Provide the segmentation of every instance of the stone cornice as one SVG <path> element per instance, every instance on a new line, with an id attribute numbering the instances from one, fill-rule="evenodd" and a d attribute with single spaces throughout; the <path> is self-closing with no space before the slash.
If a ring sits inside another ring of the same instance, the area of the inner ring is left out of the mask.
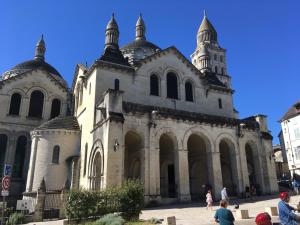
<path id="1" fill-rule="evenodd" d="M 127 102 L 123 102 L 123 110 L 127 113 L 150 113 L 155 110 L 160 117 L 167 118 L 171 118 L 177 120 L 189 121 L 194 122 L 204 123 L 213 125 L 230 126 L 234 127 L 238 126 L 242 123 L 245 124 L 244 129 L 248 129 L 254 131 L 258 129 L 259 127 L 258 123 L 254 121 L 235 119 L 235 118 L 224 117 L 199 113 L 185 111 L 161 107 L 152 106 L 133 103 Z"/>

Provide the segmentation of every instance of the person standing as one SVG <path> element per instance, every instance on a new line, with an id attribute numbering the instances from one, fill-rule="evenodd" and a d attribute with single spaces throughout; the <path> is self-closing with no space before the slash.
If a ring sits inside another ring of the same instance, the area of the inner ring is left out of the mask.
<path id="1" fill-rule="evenodd" d="M 216 212 L 214 218 L 215 218 L 215 222 L 220 223 L 220 225 L 234 225 L 234 221 L 235 221 L 234 217 L 232 213 L 227 207 L 228 206 L 227 201 L 223 200 L 221 200 L 220 203 L 220 208 Z"/>
<path id="2" fill-rule="evenodd" d="M 300 218 L 292 211 L 295 211 L 295 208 L 294 208 L 288 204 L 290 200 L 290 196 L 289 196 L 288 192 L 281 192 L 279 196 L 281 200 L 280 202 L 279 200 L 278 206 L 279 218 L 282 225 L 298 225 L 298 223 L 300 220 Z"/>
<path id="3" fill-rule="evenodd" d="M 212 205 L 213 201 L 211 192 L 209 189 L 206 195 L 206 199 L 207 205 L 206 209 L 210 208 L 212 211 Z"/>
<path id="4" fill-rule="evenodd" d="M 229 198 L 227 192 L 226 187 L 224 187 L 221 192 L 221 199 L 227 202 L 227 205 L 229 205 Z"/>
<path id="5" fill-rule="evenodd" d="M 294 191 L 294 194 L 298 195 L 299 193 L 299 185 L 298 181 L 294 178 L 292 182 L 292 186 Z"/>

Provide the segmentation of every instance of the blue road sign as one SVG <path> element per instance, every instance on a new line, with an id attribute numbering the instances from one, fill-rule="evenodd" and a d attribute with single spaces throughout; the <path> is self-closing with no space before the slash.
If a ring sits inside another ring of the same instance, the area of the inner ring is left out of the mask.
<path id="1" fill-rule="evenodd" d="M 12 165 L 10 164 L 5 164 L 4 171 L 4 176 L 6 176 L 10 177 L 12 173 Z"/>

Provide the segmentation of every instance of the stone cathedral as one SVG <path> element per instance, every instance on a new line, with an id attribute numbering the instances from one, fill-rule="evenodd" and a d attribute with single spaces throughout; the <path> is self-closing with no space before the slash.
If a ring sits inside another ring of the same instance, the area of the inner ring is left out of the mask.
<path id="1" fill-rule="evenodd" d="M 254 185 L 259 193 L 268 194 L 278 191 L 274 161 L 272 155 L 272 137 L 268 129 L 265 115 L 256 115 L 241 120 L 233 103 L 233 89 L 226 62 L 226 50 L 220 46 L 217 31 L 205 15 L 197 33 L 196 48 L 189 61 L 174 45 L 164 49 L 147 40 L 145 23 L 140 15 L 135 26 L 135 40 L 122 47 L 119 46 L 119 30 L 116 20 L 113 15 L 105 29 L 105 45 L 101 56 L 89 67 L 78 63 L 70 89 L 62 75 L 52 66 L 46 62 L 45 56 L 46 46 L 43 37 L 37 43 L 34 59 L 21 63 L 4 73 L 0 79 L 0 165 L 2 170 L 4 164 L 13 164 L 12 185 L 11 193 L 16 194 L 36 191 L 44 178 L 47 190 L 59 190 L 63 188 L 83 188 L 95 190 L 102 189 L 108 186 L 120 186 L 125 179 L 138 179 L 143 182 L 145 190 L 145 201 L 162 203 L 175 201 L 186 202 L 203 198 L 206 185 L 211 187 L 215 197 L 219 197 L 222 188 L 226 187 L 231 196 L 242 196 L 246 186 Z"/>

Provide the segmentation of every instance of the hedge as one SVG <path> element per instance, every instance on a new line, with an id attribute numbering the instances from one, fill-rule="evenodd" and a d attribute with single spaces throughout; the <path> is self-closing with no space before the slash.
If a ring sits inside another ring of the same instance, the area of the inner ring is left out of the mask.
<path id="1" fill-rule="evenodd" d="M 123 183 L 122 187 L 118 188 L 109 187 L 104 190 L 98 191 L 85 190 L 83 189 L 70 191 L 70 192 L 65 204 L 67 217 L 70 219 L 85 219 L 93 217 L 97 218 L 104 215 L 117 212 L 120 212 L 123 218 L 127 220 L 134 220 L 138 219 L 142 209 L 143 208 L 144 192 L 143 184 L 139 181 L 135 180 L 128 180 Z"/>

